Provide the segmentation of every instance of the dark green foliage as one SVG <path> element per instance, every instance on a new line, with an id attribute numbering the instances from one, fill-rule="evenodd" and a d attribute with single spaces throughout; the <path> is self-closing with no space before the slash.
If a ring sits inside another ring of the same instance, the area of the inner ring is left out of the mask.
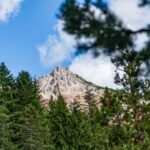
<path id="1" fill-rule="evenodd" d="M 148 41 L 144 49 L 139 50 L 141 51 L 130 50 L 135 48 L 133 37 L 138 35 L 136 34 L 146 33 L 149 38 L 150 34 L 150 27 L 149 25 L 136 31 L 134 31 L 126 27 L 121 20 L 114 15 L 109 9 L 106 3 L 102 0 L 84 0 L 82 4 L 76 0 L 67 0 L 62 4 L 59 17 L 64 21 L 64 30 L 73 35 L 77 37 L 77 46 L 79 51 L 93 50 L 93 52 L 96 56 L 99 54 L 99 50 L 101 50 L 105 53 L 109 54 L 113 57 L 112 61 L 116 68 L 116 73 L 115 82 L 123 87 L 123 89 L 119 91 L 113 91 L 106 88 L 104 95 L 101 99 L 101 108 L 97 109 L 91 109 L 92 105 L 90 102 L 92 98 L 89 92 L 86 95 L 86 99 L 89 104 L 90 119 L 89 123 L 92 128 L 91 133 L 94 133 L 93 138 L 97 137 L 102 135 L 103 139 L 107 139 L 108 140 L 99 142 L 99 143 L 103 143 L 103 149 L 149 149 L 150 135 L 149 136 L 150 130 L 149 131 L 150 125 L 150 83 L 148 75 L 150 70 L 149 68 L 150 60 L 149 62 L 150 54 L 150 41 Z M 91 6 L 92 6 L 101 11 L 99 18 L 96 18 L 93 11 L 91 11 Z M 140 0 L 139 3 L 139 8 L 149 4 L 149 0 Z M 93 38 L 95 40 L 88 42 L 82 42 L 79 40 L 83 37 L 89 39 Z M 95 127 L 97 131 L 102 131 L 101 135 L 95 133 Z M 118 71 L 124 72 L 120 78 Z M 107 133 L 106 137 L 102 134 Z M 132 49 L 127 49 L 128 46 Z M 97 138 L 94 140 L 97 141 Z"/>
<path id="2" fill-rule="evenodd" d="M 135 45 L 133 39 L 138 35 L 144 33 L 149 37 L 150 35 L 150 26 L 148 25 L 140 29 L 136 30 L 136 31 L 129 28 L 109 9 L 109 4 L 108 4 L 103 0 L 85 0 L 82 2 L 80 2 L 76 0 L 65 0 L 65 2 L 61 5 L 59 17 L 61 19 L 64 21 L 64 30 L 70 34 L 74 35 L 77 39 L 77 48 L 80 52 L 84 51 L 91 50 L 95 56 L 99 55 L 100 52 L 111 55 L 116 53 L 114 52 L 118 51 L 116 52 L 124 51 L 125 47 L 130 47 L 135 48 Z M 146 48 L 142 49 L 135 54 L 139 56 L 138 59 L 142 60 L 145 64 L 149 66 L 150 60 L 149 62 L 150 54 L 150 39 L 146 44 Z M 101 12 L 99 17 L 95 17 L 94 13 L 95 12 L 91 10 L 91 6 L 96 8 L 97 9 Z M 139 2 L 139 7 L 142 6 L 149 5 L 150 1 L 148 0 L 142 0 L 140 1 Z M 92 41 L 90 40 L 89 42 L 85 41 L 81 42 L 82 37 L 89 39 L 95 39 Z"/>
<path id="3" fill-rule="evenodd" d="M 60 96 L 57 101 L 51 100 L 50 103 L 49 108 L 43 109 L 40 103 L 36 81 L 26 72 L 21 72 L 18 77 L 14 79 L 4 64 L 1 65 L 0 76 L 1 81 L 0 96 L 0 150 L 27 150 L 25 149 L 33 150 L 101 150 L 129 150 L 127 149 L 136 150 L 146 150 L 150 149 L 150 106 L 148 102 L 150 95 L 150 83 L 148 79 L 140 78 L 143 72 L 141 66 L 141 62 L 135 61 L 136 59 L 133 51 L 127 50 L 118 57 L 124 57 L 124 59 L 118 59 L 113 61 L 117 68 L 117 71 L 120 67 L 124 70 L 124 74 L 121 78 L 118 73 L 116 77 L 116 82 L 124 87 L 123 89 L 117 91 L 106 88 L 103 98 L 102 96 L 99 102 L 95 101 L 91 90 L 87 91 L 85 96 L 87 104 L 87 109 L 75 100 L 70 106 L 66 106 L 64 99 Z"/>
<path id="4" fill-rule="evenodd" d="M 148 0 L 141 0 L 141 3 L 138 5 L 142 7 L 146 5 L 150 5 L 150 1 Z"/>
<path id="5" fill-rule="evenodd" d="M 16 110 L 13 115 L 13 128 L 15 132 L 14 131 L 13 141 L 15 142 L 19 149 L 33 149 L 37 150 L 37 149 L 41 150 L 51 148 L 51 144 L 50 139 L 51 141 L 50 134 L 47 128 L 48 123 L 43 111 L 42 107 L 40 103 L 40 99 L 38 93 L 38 87 L 35 80 L 31 77 L 29 73 L 27 72 L 22 71 L 17 78 L 16 81 L 17 95 L 18 101 L 16 101 Z"/>
<path id="6" fill-rule="evenodd" d="M 19 101 L 21 106 L 23 107 L 31 103 L 37 105 L 37 99 L 39 99 L 38 92 L 38 87 L 36 83 L 36 80 L 32 79 L 32 78 L 28 72 L 22 71 L 23 72 L 19 73 L 19 75 L 16 80 L 17 91 L 18 93 L 18 98 L 20 99 Z"/>
<path id="7" fill-rule="evenodd" d="M 12 110 L 11 108 L 11 104 L 13 104 L 13 93 L 14 93 L 13 89 L 14 85 L 14 81 L 13 77 L 10 73 L 10 72 L 4 63 L 1 63 L 0 66 L 0 148 L 1 150 L 5 150 L 14 149 L 15 146 L 14 145 L 11 140 L 11 138 L 13 131 L 11 128 L 11 114 Z"/>
<path id="8" fill-rule="evenodd" d="M 91 124 L 89 121 L 88 117 L 85 113 L 80 111 L 80 105 L 76 102 L 71 105 L 71 113 L 68 109 L 63 99 L 61 98 L 57 101 L 52 101 L 50 105 L 50 110 L 49 114 L 51 127 L 51 130 L 53 142 L 55 146 L 55 149 L 65 149 L 70 150 L 70 149 L 74 150 L 78 149 L 89 150 L 98 148 L 98 146 L 93 144 L 95 142 L 94 141 Z"/>
<path id="9" fill-rule="evenodd" d="M 97 107 L 97 106 L 99 102 L 98 103 L 94 96 L 94 92 L 91 88 L 90 90 L 88 86 L 87 89 L 87 90 L 84 97 L 87 104 L 87 109 L 89 118 L 91 118 L 91 116 L 95 107 Z"/>
<path id="10" fill-rule="evenodd" d="M 6 88 L 12 87 L 14 82 L 13 83 L 14 80 L 12 74 L 10 74 L 10 72 L 4 63 L 2 62 L 0 65 L 0 87 L 4 88 L 8 87 Z"/>
<path id="11" fill-rule="evenodd" d="M 149 143 L 150 139 L 149 132 L 147 129 L 147 126 L 149 129 L 150 107 L 150 89 L 149 80 L 145 78 L 143 69 L 142 62 L 137 59 L 137 55 L 135 55 L 136 52 L 130 49 L 126 49 L 123 53 L 119 54 L 119 55 L 117 59 L 113 59 L 113 63 L 114 63 L 117 69 L 117 71 L 122 71 L 124 75 L 120 76 L 117 72 L 115 82 L 120 85 L 124 88 L 120 91 L 113 92 L 110 90 L 106 89 L 104 95 L 102 99 L 102 105 L 101 110 L 102 124 L 110 126 L 112 131 L 109 137 L 110 144 L 115 146 L 116 150 L 116 147 L 122 145 L 126 145 L 127 147 L 132 144 L 133 149 L 149 149 Z"/>
<path id="12" fill-rule="evenodd" d="M 52 147 L 50 134 L 48 125 L 48 121 L 46 118 L 41 105 L 38 93 L 38 88 L 36 82 L 36 80 L 32 79 L 32 78 L 28 72 L 21 72 L 17 78 L 15 80 L 12 76 L 4 63 L 1 63 L 0 68 L 0 129 L 1 127 L 0 134 L 0 148 L 1 150 L 20 149 L 32 149 L 38 150 L 36 149 L 44 150 L 51 149 Z"/>
<path id="13" fill-rule="evenodd" d="M 38 111 L 38 109 L 34 106 L 31 104 L 29 104 L 29 105 L 25 107 L 24 111 L 20 119 L 20 120 L 22 123 L 22 125 L 20 127 L 20 139 L 18 144 L 19 149 L 26 150 L 26 149 L 31 150 L 39 150 L 50 149 L 52 147 L 51 144 L 51 138 L 47 135 L 46 131 L 47 133 L 45 122 L 45 118 L 43 118 L 42 112 Z"/>
<path id="14" fill-rule="evenodd" d="M 71 123 L 71 118 L 70 118 L 71 116 L 69 110 L 68 110 L 64 101 L 61 97 L 58 101 L 59 102 L 54 102 L 52 101 L 50 105 L 50 111 L 48 117 L 50 121 L 50 126 L 52 135 L 52 139 L 55 146 L 55 149 L 67 149 L 69 145 L 68 145 L 66 141 L 68 140 L 69 142 L 69 139 L 67 139 L 67 135 L 69 137 L 70 132 L 68 128 L 67 130 L 67 126 Z"/>
<path id="15" fill-rule="evenodd" d="M 94 42 L 83 43 L 79 43 L 78 48 L 81 50 L 93 49 L 102 48 L 106 48 L 110 52 L 115 50 L 118 48 L 122 49 L 126 47 L 126 45 L 133 45 L 131 37 L 131 31 L 129 29 L 125 28 L 121 21 L 117 19 L 115 15 L 109 12 L 107 7 L 102 1 L 100 2 L 96 2 L 92 4 L 92 2 L 87 3 L 86 1 L 82 8 L 76 1 L 73 2 L 72 0 L 68 0 L 62 5 L 61 9 L 61 13 L 60 18 L 64 20 L 65 22 L 65 26 L 64 28 L 68 33 L 76 35 L 79 38 L 83 37 L 90 38 L 95 38 Z M 93 5 L 98 8 L 102 10 L 102 14 L 100 18 L 98 19 L 94 18 L 94 14 L 91 10 L 90 12 L 90 6 L 88 5 Z M 105 14 L 105 21 L 102 19 Z"/>
<path id="16" fill-rule="evenodd" d="M 100 142 L 105 143 L 103 149 L 149 149 L 150 135 L 149 136 L 150 120 L 150 85 L 149 76 L 150 68 L 149 70 L 150 60 L 149 62 L 150 54 L 150 41 L 147 42 L 145 48 L 138 51 L 132 50 L 136 48 L 135 47 L 133 39 L 137 34 L 146 33 L 149 38 L 150 34 L 150 27 L 149 25 L 136 31 L 134 31 L 126 27 L 121 20 L 114 15 L 109 9 L 106 3 L 102 0 L 84 0 L 82 4 L 76 0 L 67 0 L 62 4 L 59 17 L 64 21 L 64 30 L 70 34 L 76 36 L 77 40 L 77 46 L 79 51 L 93 50 L 93 53 L 97 56 L 101 50 L 105 53 L 111 55 L 113 64 L 116 66 L 116 75 L 115 80 L 116 84 L 120 85 L 124 88 L 119 91 L 113 91 L 106 88 L 104 95 L 101 99 L 101 108 L 93 111 L 93 113 L 90 112 L 94 129 L 98 126 L 102 132 L 104 128 L 105 130 L 101 133 L 106 133 L 107 129 L 107 142 Z M 95 18 L 94 11 L 91 11 L 91 6 L 92 6 L 101 11 L 99 18 Z M 149 0 L 140 0 L 139 3 L 139 8 L 149 4 Z M 95 40 L 88 42 L 82 42 L 79 40 L 83 37 L 89 39 L 93 38 Z M 89 93 L 86 98 L 88 101 L 92 99 Z M 122 72 L 123 74 L 121 77 L 118 72 Z M 93 105 L 90 104 L 90 110 Z M 99 120 L 99 123 L 96 122 Z"/>
<path id="17" fill-rule="evenodd" d="M 13 131 L 12 131 L 10 127 L 11 127 L 10 116 L 10 115 L 9 111 L 5 105 L 0 105 L 0 149 L 3 150 L 8 150 L 12 149 L 12 150 L 14 149 L 14 145 L 11 140 L 11 136 Z M 1 103 L 1 98 L 0 101 Z"/>

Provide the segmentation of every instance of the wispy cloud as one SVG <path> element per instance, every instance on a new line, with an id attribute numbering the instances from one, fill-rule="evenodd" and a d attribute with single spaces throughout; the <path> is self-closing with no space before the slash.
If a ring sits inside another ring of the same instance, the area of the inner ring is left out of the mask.
<path id="1" fill-rule="evenodd" d="M 75 44 L 75 40 L 73 36 L 69 35 L 63 31 L 63 21 L 58 21 L 58 22 L 54 28 L 56 30 L 57 34 L 58 35 L 49 35 L 45 43 L 39 46 L 38 45 L 38 49 L 40 56 L 41 63 L 46 67 L 52 67 L 57 65 L 61 65 L 64 61 L 69 60 L 70 60 L 72 55 L 75 51 L 75 47 L 74 49 Z"/>
<path id="2" fill-rule="evenodd" d="M 17 15 L 19 11 L 20 5 L 22 1 L 23 0 L 0 0 L 0 22 L 7 22 L 8 21 L 10 17 Z"/>
<path id="3" fill-rule="evenodd" d="M 98 85 L 102 86 L 106 87 L 105 86 L 113 88 L 118 88 L 120 87 L 115 84 L 114 85 L 115 68 L 113 64 L 111 62 L 109 58 L 103 55 L 99 56 L 101 57 L 93 58 L 93 57 L 91 53 L 89 51 L 89 53 L 82 55 L 76 58 L 75 59 L 69 67 L 71 71 L 78 74 L 84 78 L 85 79 Z"/>

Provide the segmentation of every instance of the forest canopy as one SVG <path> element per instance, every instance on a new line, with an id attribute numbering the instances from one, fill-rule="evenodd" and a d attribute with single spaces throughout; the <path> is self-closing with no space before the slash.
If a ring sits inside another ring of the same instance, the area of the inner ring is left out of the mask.
<path id="1" fill-rule="evenodd" d="M 33 150 L 68 150 L 72 149 L 77 150 L 81 149 L 90 150 L 96 149 L 109 150 L 109 149 L 124 150 L 132 149 L 133 150 L 150 149 L 150 104 L 148 100 L 150 99 L 150 82 L 147 80 L 138 80 L 138 76 L 140 73 L 140 64 L 134 61 L 128 61 L 128 53 L 131 52 L 126 50 L 124 63 L 128 65 L 124 67 L 126 73 L 123 78 L 116 76 L 116 83 L 123 85 L 123 90 L 116 91 L 106 88 L 103 96 L 99 98 L 101 105 L 97 106 L 90 91 L 87 91 L 85 97 L 87 104 L 85 111 L 83 111 L 79 102 L 75 101 L 68 107 L 65 102 L 62 96 L 58 97 L 58 100 L 50 100 L 49 107 L 44 107 L 40 102 L 39 92 L 37 82 L 34 78 L 32 78 L 28 72 L 21 71 L 15 79 L 4 63 L 0 63 L 0 128 L 1 126 L 0 135 L 0 150 L 27 150 L 25 149 Z"/>

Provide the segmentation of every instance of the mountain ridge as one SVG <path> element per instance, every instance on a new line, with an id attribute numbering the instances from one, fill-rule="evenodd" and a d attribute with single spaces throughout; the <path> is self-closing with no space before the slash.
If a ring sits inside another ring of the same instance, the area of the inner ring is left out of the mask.
<path id="1" fill-rule="evenodd" d="M 87 81 L 80 76 L 74 73 L 67 68 L 56 67 L 53 71 L 53 72 L 45 76 L 41 76 L 38 80 L 39 89 L 39 93 L 41 97 L 41 103 L 44 105 L 48 105 L 50 100 L 53 99 L 53 100 L 57 100 L 60 95 L 64 97 L 66 103 L 69 105 L 75 101 L 75 100 L 82 105 L 86 105 L 86 101 L 84 97 L 85 97 L 85 93 L 90 90 L 93 94 L 94 95 L 93 99 L 97 100 L 98 102 L 100 95 L 101 97 L 104 91 L 104 88 L 97 85 L 88 81 Z"/>

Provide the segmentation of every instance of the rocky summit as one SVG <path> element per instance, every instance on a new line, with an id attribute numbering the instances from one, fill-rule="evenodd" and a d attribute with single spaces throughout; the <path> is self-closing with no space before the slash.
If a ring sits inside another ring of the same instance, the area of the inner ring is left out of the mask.
<path id="1" fill-rule="evenodd" d="M 47 75 L 48 76 L 42 76 L 38 79 L 39 91 L 41 98 L 41 103 L 44 105 L 48 105 L 49 101 L 53 99 L 53 100 L 57 100 L 60 95 L 63 97 L 64 97 L 65 101 L 66 102 L 68 106 L 75 101 L 76 101 L 81 105 L 86 105 L 85 95 L 87 91 L 91 91 L 94 96 L 93 98 L 98 101 L 100 97 L 103 94 L 104 90 L 103 88 L 96 85 L 83 79 L 83 78 L 76 74 L 72 72 L 68 69 L 66 68 L 62 68 L 58 67 L 54 69 L 52 73 Z"/>

